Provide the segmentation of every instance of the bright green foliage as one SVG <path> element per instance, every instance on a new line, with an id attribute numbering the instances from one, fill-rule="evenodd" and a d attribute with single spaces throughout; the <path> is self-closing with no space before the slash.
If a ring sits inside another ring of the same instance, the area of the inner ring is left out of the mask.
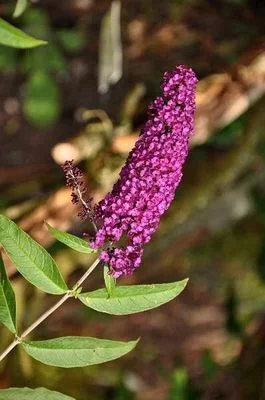
<path id="1" fill-rule="evenodd" d="M 35 71 L 30 77 L 26 84 L 25 91 L 25 97 L 23 105 L 23 110 L 26 118 L 30 123 L 38 125 L 44 128 L 48 127 L 52 124 L 55 123 L 58 118 L 60 111 L 59 89 L 54 78 L 44 71 Z"/>
<path id="2" fill-rule="evenodd" d="M 46 225 L 49 231 L 57 240 L 71 248 L 79 252 L 84 253 L 95 253 L 96 251 L 88 246 L 88 242 L 84 240 L 71 234 L 63 232 L 53 227 L 47 223 L 46 224 Z"/>
<path id="3" fill-rule="evenodd" d="M 109 270 L 108 266 L 104 266 L 104 279 L 105 285 L 108 295 L 108 297 L 112 296 L 113 293 L 116 285 L 116 280 L 113 276 L 109 274 Z"/>
<path id="4" fill-rule="evenodd" d="M 82 367 L 102 363 L 116 359 L 130 352 L 136 345 L 138 341 L 125 342 L 82 337 L 63 337 L 44 341 L 37 341 L 23 342 L 22 345 L 28 354 L 42 363 L 54 366 L 67 368 L 78 367 Z"/>
<path id="5" fill-rule="evenodd" d="M 8 389 L 0 390 L 0 400 L 56 400 L 76 400 L 73 398 L 65 395 L 58 392 L 53 391 L 43 388 L 32 389 L 28 388 L 12 388 Z"/>
<path id="6" fill-rule="evenodd" d="M 0 19 L 0 44 L 7 46 L 18 48 L 31 48 L 46 44 L 48 43 L 45 41 L 33 38 L 19 29 L 10 24 L 1 18 Z"/>
<path id="7" fill-rule="evenodd" d="M 86 293 L 82 293 L 77 297 L 87 306 L 101 312 L 116 315 L 122 315 L 131 314 L 148 310 L 155 308 L 173 299 L 182 292 L 186 285 L 188 280 L 187 279 L 177 282 L 162 284 L 143 285 L 121 286 L 117 286 L 110 297 L 105 289 L 101 289 Z"/>
<path id="8" fill-rule="evenodd" d="M 36 242 L 7 217 L 0 215 L 0 242 L 20 273 L 31 283 L 47 293 L 56 294 L 62 294 L 67 291 L 67 287 L 54 260 L 45 249 Z"/>
<path id="9" fill-rule="evenodd" d="M 2 258 L 0 253 L 0 322 L 4 324 L 11 332 L 16 333 L 16 306 L 15 295 L 13 291 L 12 287 L 7 277 L 7 276 Z"/>
<path id="10" fill-rule="evenodd" d="M 13 14 L 13 18 L 14 16 L 15 18 L 21 16 L 27 7 L 28 3 L 28 0 L 17 0 L 16 6 Z"/>

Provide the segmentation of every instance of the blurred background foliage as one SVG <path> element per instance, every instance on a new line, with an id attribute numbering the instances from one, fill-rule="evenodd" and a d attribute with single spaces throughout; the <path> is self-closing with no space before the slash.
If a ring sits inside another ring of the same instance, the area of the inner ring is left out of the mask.
<path id="1" fill-rule="evenodd" d="M 99 199 L 112 187 L 145 119 L 145 112 L 148 102 L 157 95 L 162 72 L 180 63 L 188 64 L 195 70 L 200 80 L 197 97 L 196 128 L 182 182 L 172 206 L 163 219 L 159 230 L 146 248 L 143 264 L 134 276 L 122 280 L 128 283 L 161 282 L 190 277 L 190 282 L 184 294 L 175 301 L 149 313 L 124 318 L 104 316 L 82 308 L 70 302 L 38 330 L 37 336 L 43 338 L 76 334 L 125 339 L 142 336 L 140 346 L 126 358 L 103 366 L 67 371 L 41 365 L 16 352 L 0 368 L 0 387 L 17 386 L 43 386 L 61 391 L 82 400 L 146 400 L 153 399 L 180 400 L 207 399 L 248 400 L 265 398 L 265 146 L 265 35 L 265 2 L 261 0 L 167 0 L 163 1 L 135 0 L 110 1 L 106 0 L 29 0 L 25 12 L 16 19 L 11 18 L 16 2 L 1 0 L 0 16 L 34 36 L 48 41 L 49 45 L 27 51 L 0 46 L 0 211 L 13 219 L 49 250 L 63 268 L 64 275 L 72 282 L 92 262 L 90 256 L 75 253 L 52 240 L 43 224 L 44 219 L 57 227 L 80 235 L 91 232 L 89 224 L 78 221 L 59 165 L 67 159 L 75 159 L 86 172 L 88 187 L 95 199 Z M 20 327 L 28 325 L 52 300 L 20 279 L 12 264 L 7 262 L 9 275 L 17 291 Z M 103 284 L 101 274 L 95 274 L 88 284 L 89 289 Z M 8 332 L 3 328 L 0 332 L 2 348 L 10 340 Z"/>

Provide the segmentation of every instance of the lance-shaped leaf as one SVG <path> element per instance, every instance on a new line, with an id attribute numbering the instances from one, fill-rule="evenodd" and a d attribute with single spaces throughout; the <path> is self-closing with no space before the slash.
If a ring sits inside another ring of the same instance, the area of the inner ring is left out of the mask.
<path id="1" fill-rule="evenodd" d="M 67 291 L 67 287 L 55 262 L 48 252 L 15 224 L 15 223 L 8 218 L 0 214 L 0 242 L 11 260 L 15 265 L 19 272 L 31 283 L 40 289 L 48 293 L 55 294 L 62 294 Z"/>
<path id="2" fill-rule="evenodd" d="M 48 229 L 51 234 L 59 241 L 63 243 L 69 247 L 79 252 L 86 253 L 94 253 L 97 251 L 89 247 L 87 241 L 84 240 L 71 234 L 63 232 L 53 227 L 47 223 L 46 224 Z"/>
<path id="3" fill-rule="evenodd" d="M 116 277 L 115 279 L 112 275 L 111 276 L 109 272 L 109 268 L 106 264 L 104 267 L 104 280 L 106 289 L 109 297 L 112 296 L 114 290 L 116 286 Z"/>
<path id="4" fill-rule="evenodd" d="M 1 18 L 0 19 L 0 44 L 5 45 L 10 47 L 21 48 L 29 48 L 36 47 L 38 46 L 47 44 L 47 42 L 42 40 L 36 39 L 30 36 L 19 29 L 10 24 L 6 21 Z"/>
<path id="5" fill-rule="evenodd" d="M 7 276 L 2 258 L 0 253 L 0 322 L 4 324 L 11 332 L 16 333 L 16 306 L 15 295 L 11 285 L 7 277 Z"/>
<path id="6" fill-rule="evenodd" d="M 61 393 L 53 391 L 43 388 L 32 389 L 28 388 L 9 388 L 11 389 L 6 389 L 0 390 L 0 400 L 44 400 L 42 399 L 49 400 L 76 400 L 72 397 L 70 397 Z"/>
<path id="7" fill-rule="evenodd" d="M 13 17 L 17 18 L 18 17 L 24 12 L 27 7 L 28 1 L 29 0 L 17 0 L 16 6 L 13 14 Z"/>
<path id="8" fill-rule="evenodd" d="M 102 363 L 116 359 L 130 352 L 137 344 L 138 340 L 126 342 L 100 339 L 88 337 L 63 337 L 54 339 L 42 341 L 36 341 L 22 342 L 23 347 L 30 356 L 39 361 L 45 364 L 64 368 L 81 367 Z"/>
<path id="9" fill-rule="evenodd" d="M 121 286 L 117 286 L 110 297 L 105 289 L 100 289 L 86 293 L 81 293 L 78 297 L 85 305 L 100 312 L 116 315 L 124 315 L 136 313 L 152 309 L 157 307 L 173 299 L 181 293 L 187 284 L 188 279 L 177 282 L 162 284 L 141 285 Z"/>

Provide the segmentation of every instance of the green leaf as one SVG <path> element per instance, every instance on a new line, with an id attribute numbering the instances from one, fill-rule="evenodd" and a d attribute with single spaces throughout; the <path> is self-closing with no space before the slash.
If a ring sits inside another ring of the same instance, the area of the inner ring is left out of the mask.
<path id="1" fill-rule="evenodd" d="M 18 17 L 26 10 L 28 4 L 28 0 L 17 0 L 16 6 L 13 14 L 13 17 L 17 18 Z"/>
<path id="2" fill-rule="evenodd" d="M 65 50 L 69 52 L 74 53 L 78 52 L 83 49 L 86 43 L 86 38 L 82 31 L 66 29 L 62 29 L 57 32 L 58 37 L 62 44 Z"/>
<path id="3" fill-rule="evenodd" d="M 75 400 L 74 398 L 70 397 L 58 392 L 53 391 L 43 388 L 32 389 L 28 388 L 9 388 L 11 389 L 6 389 L 0 390 L 0 400 L 44 400 L 42 399 L 49 400 Z"/>
<path id="4" fill-rule="evenodd" d="M 108 297 L 112 296 L 114 290 L 116 285 L 116 280 L 113 276 L 109 274 L 109 267 L 105 265 L 104 268 L 104 279 L 105 285 L 108 295 Z"/>
<path id="5" fill-rule="evenodd" d="M 4 248 L 12 262 L 13 262 L 20 273 L 31 283 L 45 292 L 53 294 L 62 294 L 67 291 L 67 287 L 54 260 L 47 251 L 22 230 L 12 221 L 8 218 L 0 214 L 0 243 Z"/>
<path id="6" fill-rule="evenodd" d="M 8 280 L 1 254 L 0 255 L 0 322 L 4 324 L 11 332 L 16 333 L 16 306 L 15 295 L 9 280 Z"/>
<path id="7" fill-rule="evenodd" d="M 115 289 L 114 294 L 110 297 L 105 289 L 99 289 L 92 292 L 85 293 L 81 293 L 78 297 L 85 305 L 100 312 L 116 315 L 123 315 L 137 313 L 155 308 L 173 299 L 183 291 L 189 279 L 186 279 L 178 282 L 162 284 L 141 285 L 123 286 L 117 286 Z"/>
<path id="8" fill-rule="evenodd" d="M 60 101 L 59 90 L 56 82 L 53 77 L 43 70 L 38 70 L 30 75 L 25 87 L 25 95 L 23 103 L 23 111 L 27 120 L 38 127 L 44 128 L 48 128 L 56 122 L 59 117 L 60 111 Z"/>
<path id="9" fill-rule="evenodd" d="M 36 39 L 28 35 L 19 29 L 10 24 L 1 18 L 0 19 L 0 44 L 12 47 L 19 48 L 30 48 L 38 46 L 47 44 L 47 42 L 42 40 Z"/>
<path id="10" fill-rule="evenodd" d="M 48 365 L 67 368 L 78 367 L 82 367 L 102 363 L 116 359 L 130 352 L 137 344 L 138 340 L 134 341 L 125 342 L 82 337 L 63 337 L 44 341 L 36 341 L 22 342 L 22 345 L 28 354 L 35 359 L 43 363 Z"/>
<path id="11" fill-rule="evenodd" d="M 88 246 L 88 243 L 84 240 L 71 234 L 63 232 L 53 227 L 47 223 L 46 224 L 46 225 L 50 233 L 59 241 L 63 243 L 69 247 L 79 252 L 84 253 L 95 253 L 96 251 Z"/>
<path id="12" fill-rule="evenodd" d="M 32 50 L 28 50 L 24 52 L 22 61 L 22 65 L 23 72 L 31 74 L 38 70 L 49 72 L 65 72 L 67 69 L 67 65 L 66 60 L 59 48 L 52 44 L 47 45 L 49 46 L 42 47 Z"/>

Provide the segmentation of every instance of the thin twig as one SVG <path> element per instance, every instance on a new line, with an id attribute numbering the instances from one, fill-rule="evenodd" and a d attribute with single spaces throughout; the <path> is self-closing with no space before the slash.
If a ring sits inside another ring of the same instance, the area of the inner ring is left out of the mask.
<path id="1" fill-rule="evenodd" d="M 16 338 L 2 353 L 0 356 L 0 363 L 12 350 L 12 349 L 16 347 L 16 346 L 19 342 L 18 338 Z"/>
<path id="2" fill-rule="evenodd" d="M 74 286 L 73 289 L 73 291 L 76 291 L 82 284 L 86 279 L 93 271 L 99 263 L 101 261 L 97 258 L 88 270 L 83 275 L 77 282 Z"/>
<path id="3" fill-rule="evenodd" d="M 68 291 L 63 297 L 43 314 L 26 329 L 20 336 L 16 336 L 13 342 L 4 350 L 0 356 L 0 362 L 21 342 L 22 342 L 25 337 L 30 333 L 53 313 L 64 303 L 71 297 L 75 296 L 77 289 L 79 289 L 88 276 L 91 274 L 98 264 L 101 261 L 97 258 L 91 266 L 76 283 L 73 287 L 73 289 Z"/>
<path id="4" fill-rule="evenodd" d="M 34 322 L 21 334 L 19 338 L 22 340 L 29 334 L 39 325 L 45 320 L 55 311 L 67 300 L 71 297 L 73 296 L 72 291 L 68 291 L 61 299 L 50 308 Z"/>

